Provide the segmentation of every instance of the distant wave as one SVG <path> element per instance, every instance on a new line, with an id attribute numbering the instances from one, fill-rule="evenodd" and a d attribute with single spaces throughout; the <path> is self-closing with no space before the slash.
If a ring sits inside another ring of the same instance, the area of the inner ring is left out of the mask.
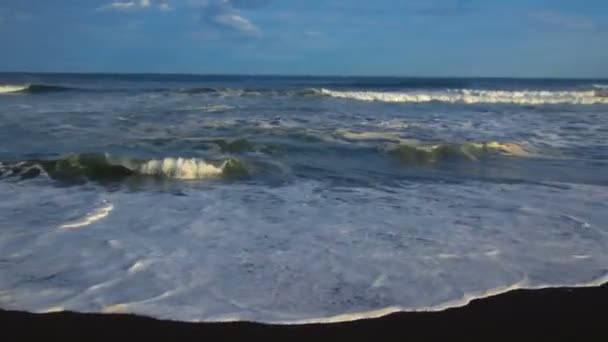
<path id="1" fill-rule="evenodd" d="M 238 97 L 290 97 L 323 96 L 351 100 L 397 103 L 420 103 L 437 102 L 461 104 L 504 104 L 527 105 L 576 104 L 582 105 L 601 104 L 608 104 L 608 85 L 598 84 L 593 85 L 591 89 L 585 90 L 559 91 L 524 90 L 520 91 L 502 90 L 486 90 L 464 89 L 384 91 L 368 90 L 339 90 L 323 88 L 285 89 L 259 88 L 218 88 L 206 87 L 174 88 L 170 87 L 164 88 L 84 88 L 45 84 L 5 84 L 0 86 L 0 95 L 7 94 L 39 94 L 72 91 L 131 93 L 147 92 L 199 96 L 207 96 L 223 98 Z"/>
<path id="2" fill-rule="evenodd" d="M 436 102 L 470 104 L 484 103 L 489 104 L 541 105 L 562 104 L 577 104 L 581 105 L 602 104 L 608 104 L 608 98 L 595 91 L 521 91 L 471 90 L 468 89 L 428 92 L 389 92 L 367 91 L 341 91 L 325 89 L 320 89 L 319 94 L 335 98 L 365 101 L 387 102 L 398 103 L 421 103 Z"/>
<path id="3" fill-rule="evenodd" d="M 401 162 L 408 164 L 431 164 L 443 161 L 452 160 L 470 160 L 474 161 L 492 154 L 500 154 L 518 157 L 530 157 L 534 155 L 531 151 L 529 151 L 522 145 L 511 143 L 489 142 L 485 143 L 442 144 L 423 146 L 425 145 L 400 144 L 393 148 L 388 150 L 389 154 L 393 155 L 398 158 Z"/>
<path id="4" fill-rule="evenodd" d="M 218 89 L 205 87 L 197 87 L 193 88 L 189 88 L 179 89 L 177 92 L 185 94 L 201 94 L 218 93 L 219 91 Z"/>
<path id="5" fill-rule="evenodd" d="M 192 88 L 172 89 L 158 90 L 162 91 L 176 92 L 180 94 L 197 95 L 215 95 L 223 97 L 238 97 L 271 96 L 305 96 L 318 95 L 319 91 L 315 89 L 280 89 L 262 88 L 258 89 L 252 88 L 248 89 L 246 88 L 242 89 L 236 88 L 219 88 L 197 87 Z"/>
<path id="6" fill-rule="evenodd" d="M 88 181 L 110 182 L 123 180 L 129 177 L 146 176 L 184 180 L 195 180 L 225 177 L 242 177 L 247 175 L 248 171 L 245 165 L 237 159 L 231 158 L 219 163 L 212 163 L 196 158 L 169 158 L 142 160 L 127 158 L 115 157 L 105 154 L 89 153 L 73 155 L 65 158 L 53 160 L 40 160 L 0 163 L 0 177 L 17 177 L 23 179 L 35 178 L 43 174 L 53 179 L 70 183 L 82 183 Z"/>
<path id="7" fill-rule="evenodd" d="M 21 85 L 0 85 L 0 94 L 19 93 L 28 93 L 35 94 L 40 93 L 59 92 L 64 91 L 75 90 L 75 88 L 66 87 L 53 85 L 35 84 L 25 84 Z"/>
<path id="8" fill-rule="evenodd" d="M 13 93 L 21 92 L 27 89 L 28 87 L 28 85 L 0 85 L 0 94 Z"/>
<path id="9" fill-rule="evenodd" d="M 391 89 L 448 89 L 463 88 L 468 87 L 473 80 L 452 78 L 410 78 L 388 77 L 356 78 L 333 79 L 322 83 L 324 87 L 348 89 L 358 88 Z"/>

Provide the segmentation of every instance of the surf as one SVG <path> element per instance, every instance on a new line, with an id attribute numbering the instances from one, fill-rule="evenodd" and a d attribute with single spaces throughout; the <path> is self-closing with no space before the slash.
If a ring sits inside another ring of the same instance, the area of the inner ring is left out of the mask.
<path id="1" fill-rule="evenodd" d="M 198 158 L 169 157 L 157 159 L 137 159 L 112 156 L 108 154 L 83 153 L 52 160 L 34 160 L 0 163 L 0 177 L 7 178 L 31 179 L 43 175 L 55 180 L 75 184 L 84 183 L 88 181 L 105 182 L 117 182 L 132 177 L 150 177 L 179 180 L 196 180 L 246 177 L 249 172 L 244 163 L 236 159 L 231 158 L 218 162 L 211 162 Z"/>
<path id="2" fill-rule="evenodd" d="M 36 94 L 57 92 L 61 92 L 73 90 L 77 90 L 74 88 L 67 87 L 55 85 L 37 84 L 20 84 L 22 85 L 14 84 L 15 85 L 8 84 L 0 85 L 0 94 L 13 94 L 17 93 L 28 94 Z"/>
<path id="3" fill-rule="evenodd" d="M 21 92 L 27 89 L 28 89 L 29 86 L 27 85 L 0 85 L 0 94 L 4 94 L 15 93 Z"/>
<path id="4" fill-rule="evenodd" d="M 434 102 L 460 104 L 500 104 L 523 105 L 552 105 L 565 104 L 580 105 L 608 104 L 608 98 L 603 96 L 594 90 L 584 91 L 518 91 L 496 90 L 483 90 L 461 89 L 441 91 L 417 92 L 418 91 L 406 92 L 357 91 L 348 91 L 334 90 L 322 88 L 318 92 L 324 96 L 341 99 L 374 102 L 399 103 L 429 103 Z"/>
<path id="5" fill-rule="evenodd" d="M 516 157 L 531 157 L 535 154 L 520 144 L 512 143 L 503 143 L 492 141 L 481 143 L 463 143 L 459 144 L 455 143 L 446 143 L 430 145 L 399 144 L 396 146 L 388 149 L 388 153 L 404 163 L 408 164 L 429 165 L 451 160 L 477 161 L 483 158 L 495 155 L 502 155 Z"/>

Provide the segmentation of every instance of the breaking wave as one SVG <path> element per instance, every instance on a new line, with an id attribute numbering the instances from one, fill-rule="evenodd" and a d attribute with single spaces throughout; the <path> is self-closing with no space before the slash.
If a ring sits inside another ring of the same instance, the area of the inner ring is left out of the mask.
<path id="1" fill-rule="evenodd" d="M 222 162 L 214 163 L 195 158 L 170 158 L 143 160 L 115 157 L 105 154 L 79 154 L 56 160 L 41 160 L 23 161 L 11 163 L 0 163 L 0 177 L 17 177 L 23 179 L 35 178 L 43 174 L 53 179 L 70 183 L 81 183 L 89 180 L 103 182 L 124 180 L 129 177 L 148 176 L 184 180 L 195 180 L 228 177 L 242 177 L 247 175 L 248 171 L 245 165 L 237 159 L 228 159 Z"/>
<path id="2" fill-rule="evenodd" d="M 451 160 L 470 160 L 474 161 L 489 155 L 498 154 L 519 157 L 530 157 L 534 154 L 521 145 L 513 143 L 486 142 L 488 143 L 442 144 L 422 146 L 402 144 L 387 151 L 396 157 L 402 162 L 409 164 L 431 164 Z"/>
<path id="3" fill-rule="evenodd" d="M 53 85 L 35 84 L 25 84 L 21 85 L 0 85 L 0 94 L 21 93 L 26 93 L 35 94 L 42 93 L 59 92 L 64 91 L 75 90 L 75 88 L 66 87 Z"/>
<path id="4" fill-rule="evenodd" d="M 368 101 L 400 103 L 417 103 L 440 102 L 449 103 L 472 104 L 482 103 L 489 104 L 543 105 L 565 104 L 589 105 L 594 104 L 608 104 L 608 97 L 603 92 L 594 90 L 586 91 L 521 91 L 487 90 L 473 90 L 467 89 L 427 92 L 390 92 L 368 91 L 341 91 L 326 89 L 319 89 L 319 94 L 335 98 Z"/>
<path id="5" fill-rule="evenodd" d="M 0 85 L 0 94 L 10 93 L 14 93 L 21 92 L 27 89 L 29 87 L 26 85 Z"/>

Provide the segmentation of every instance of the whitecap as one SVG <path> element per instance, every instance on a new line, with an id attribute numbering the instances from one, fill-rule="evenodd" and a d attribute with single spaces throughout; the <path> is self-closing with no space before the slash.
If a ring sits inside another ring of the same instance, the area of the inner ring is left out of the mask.
<path id="1" fill-rule="evenodd" d="M 221 175 L 225 164 L 220 167 L 215 166 L 204 161 L 204 160 L 193 158 L 165 158 L 158 160 L 151 160 L 140 166 L 138 171 L 142 174 L 148 175 L 161 176 L 178 179 L 187 180 L 202 179 L 206 178 L 217 177 Z"/>
<path id="2" fill-rule="evenodd" d="M 10 93 L 14 93 L 23 91 L 28 89 L 29 85 L 0 85 L 0 94 Z"/>
<path id="3" fill-rule="evenodd" d="M 539 105 L 572 104 L 584 105 L 597 104 L 608 104 L 608 98 L 597 96 L 596 91 L 514 91 L 492 90 L 478 90 L 464 89 L 443 91 L 425 92 L 390 92 L 368 91 L 341 91 L 326 89 L 321 89 L 320 94 L 336 98 L 357 100 L 362 101 L 369 101 L 395 103 L 421 103 L 436 102 L 470 104 L 476 104 L 480 103 L 491 104 Z"/>
<path id="4" fill-rule="evenodd" d="M 80 220 L 69 223 L 64 224 L 59 227 L 65 229 L 72 229 L 84 227 L 94 223 L 108 216 L 110 212 L 115 208 L 111 203 L 107 203 L 104 207 L 99 208 L 89 215 Z"/>

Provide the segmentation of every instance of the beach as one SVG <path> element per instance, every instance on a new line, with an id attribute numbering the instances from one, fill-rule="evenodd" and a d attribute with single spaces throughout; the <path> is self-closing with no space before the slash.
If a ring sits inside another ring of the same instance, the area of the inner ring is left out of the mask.
<path id="1" fill-rule="evenodd" d="M 541 340 L 562 341 L 580 340 L 589 341 L 603 341 L 605 337 L 605 305 L 608 301 L 608 284 L 600 287 L 582 288 L 557 288 L 538 290 L 518 290 L 493 297 L 475 300 L 465 307 L 450 309 L 440 312 L 414 313 L 397 313 L 381 318 L 334 324 L 323 324 L 284 326 L 243 322 L 223 323 L 183 323 L 158 320 L 136 316 L 64 313 L 36 314 L 0 311 L 0 321 L 3 336 L 11 340 L 42 339 L 105 341 L 131 339 L 157 339 L 182 341 L 235 339 L 240 340 L 308 340 L 316 338 L 339 338 L 363 340 L 395 340 L 414 339 L 419 341 L 472 339 L 477 338 L 496 340 L 517 339 L 523 341 Z"/>

